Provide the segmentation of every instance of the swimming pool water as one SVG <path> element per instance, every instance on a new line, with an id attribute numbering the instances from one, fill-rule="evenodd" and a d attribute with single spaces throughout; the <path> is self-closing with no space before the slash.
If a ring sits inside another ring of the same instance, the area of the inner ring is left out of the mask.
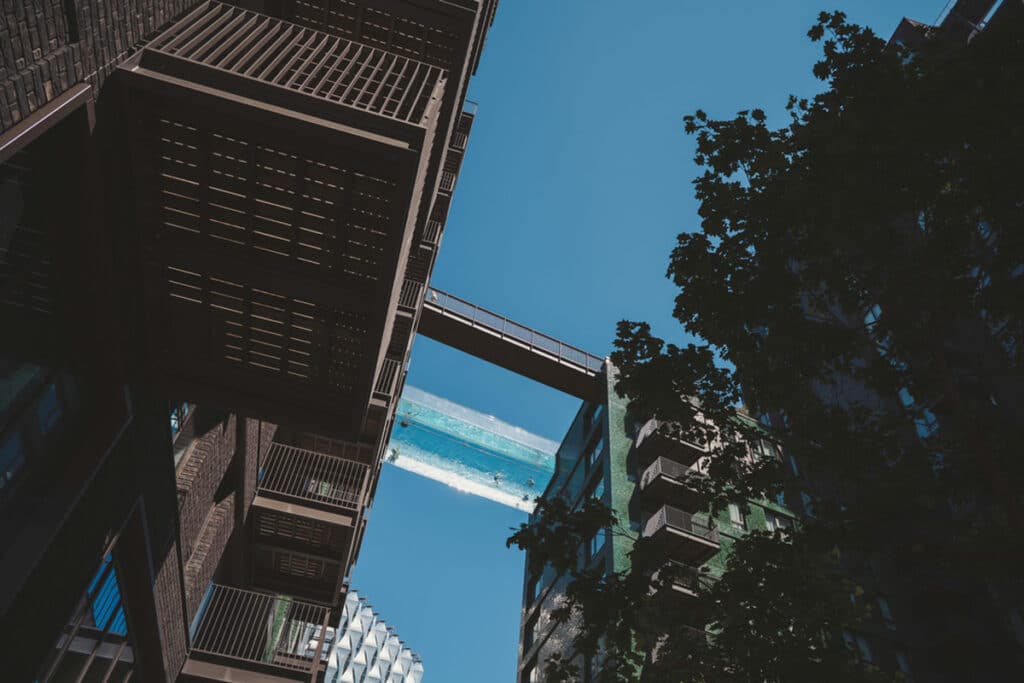
<path id="1" fill-rule="evenodd" d="M 494 418 L 408 386 L 400 401 L 389 445 L 387 462 L 437 480 L 456 488 L 526 511 L 532 511 L 535 497 L 542 493 L 554 470 L 556 443 Z"/>

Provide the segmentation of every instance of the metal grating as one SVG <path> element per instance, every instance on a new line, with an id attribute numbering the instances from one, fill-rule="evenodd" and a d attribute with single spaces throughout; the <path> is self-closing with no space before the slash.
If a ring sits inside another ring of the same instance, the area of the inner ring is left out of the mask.
<path id="1" fill-rule="evenodd" d="M 700 520 L 690 513 L 668 505 L 662 507 L 650 517 L 645 525 L 644 532 L 645 537 L 652 536 L 662 529 L 668 527 L 678 530 L 691 535 L 706 539 L 714 543 L 719 543 L 719 535 L 717 529 L 713 528 L 708 522 Z"/>
<path id="2" fill-rule="evenodd" d="M 435 246 L 439 243 L 443 225 L 441 221 L 435 220 L 431 220 L 427 222 L 423 235 L 423 243 L 430 246 Z"/>
<path id="3" fill-rule="evenodd" d="M 216 584 L 212 584 L 201 610 L 200 622 L 192 646 L 192 652 L 299 671 L 311 671 L 330 649 L 330 644 L 315 642 L 313 637 L 326 627 L 329 610 L 321 605 Z"/>
<path id="4" fill-rule="evenodd" d="M 257 489 L 262 493 L 269 493 L 357 512 L 362 507 L 369 474 L 369 466 L 361 462 L 332 456 L 275 442 L 269 450 Z M 358 447 L 370 451 L 370 447 Z"/>
<path id="5" fill-rule="evenodd" d="M 413 313 L 418 308 L 422 301 L 422 292 L 425 284 L 407 278 L 403 283 L 398 303 L 399 308 Z"/>
<path id="6" fill-rule="evenodd" d="M 375 386 L 375 396 L 382 399 L 387 400 L 393 397 L 396 381 L 401 370 L 401 362 L 397 360 L 389 358 L 385 358 L 382 364 Z"/>
<path id="7" fill-rule="evenodd" d="M 279 544 L 298 544 L 302 547 L 314 550 L 321 550 L 330 555 L 338 555 L 344 552 L 351 537 L 351 529 L 334 527 L 322 522 L 294 515 L 286 515 L 262 509 L 257 509 L 254 526 L 257 540 L 270 545 Z"/>
<path id="8" fill-rule="evenodd" d="M 450 171 L 444 171 L 441 176 L 440 186 L 440 190 L 451 194 L 454 190 L 457 178 L 457 174 Z"/>
<path id="9" fill-rule="evenodd" d="M 418 125 L 429 115 L 435 88 L 444 80 L 445 72 L 442 68 L 383 49 L 355 42 L 218 2 L 210 2 L 203 5 L 156 38 L 146 49 L 256 81 Z"/>
<path id="10" fill-rule="evenodd" d="M 393 52 L 412 57 L 449 69 L 459 66 L 464 47 L 458 35 L 439 26 L 431 26 L 414 19 L 367 6 L 364 2 L 353 0 L 286 0 L 282 15 L 299 24 L 325 30 L 330 33 L 350 37 L 368 44 L 383 47 Z"/>
<path id="11" fill-rule="evenodd" d="M 399 193 L 397 180 L 359 169 L 355 163 L 343 168 L 335 159 L 314 159 L 254 141 L 237 138 L 220 131 L 199 128 L 189 123 L 160 117 L 156 122 L 159 219 L 158 235 L 181 238 L 201 236 L 223 248 L 235 248 L 295 268 L 313 272 L 327 270 L 368 287 L 380 278 L 394 225 L 391 216 L 395 213 Z"/>

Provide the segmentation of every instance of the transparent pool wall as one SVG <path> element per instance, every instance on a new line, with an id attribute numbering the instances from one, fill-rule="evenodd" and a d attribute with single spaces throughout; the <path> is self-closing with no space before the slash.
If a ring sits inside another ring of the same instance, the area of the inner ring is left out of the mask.
<path id="1" fill-rule="evenodd" d="M 387 461 L 399 467 L 446 484 L 458 490 L 477 495 L 528 512 L 534 509 L 534 499 L 542 493 L 553 473 L 558 443 L 474 410 L 407 385 L 401 397 L 388 449 Z"/>

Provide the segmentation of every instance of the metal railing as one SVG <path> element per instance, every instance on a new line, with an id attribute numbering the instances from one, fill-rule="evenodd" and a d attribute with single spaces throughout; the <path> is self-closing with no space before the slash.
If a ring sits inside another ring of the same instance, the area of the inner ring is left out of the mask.
<path id="1" fill-rule="evenodd" d="M 180 60 L 186 65 L 198 65 L 240 77 L 418 125 L 431 118 L 439 105 L 447 74 L 442 68 L 417 60 L 219 2 L 209 2 L 201 5 L 152 41 L 146 50 L 164 55 L 165 61 Z"/>
<path id="2" fill-rule="evenodd" d="M 515 322 L 505 317 L 435 288 L 428 287 L 425 293 L 426 303 L 439 309 L 443 312 L 463 319 L 475 326 L 481 327 L 495 333 L 500 337 L 514 340 L 526 346 L 533 351 L 550 355 L 562 363 L 575 366 L 588 374 L 598 374 L 603 370 L 604 359 Z"/>
<path id="3" fill-rule="evenodd" d="M 670 423 L 651 418 L 640 429 L 637 434 L 636 441 L 638 445 L 652 437 L 659 437 L 667 439 L 697 450 L 703 452 L 709 451 L 707 445 L 703 445 L 682 438 L 683 434 L 682 430 Z"/>
<path id="4" fill-rule="evenodd" d="M 429 220 L 426 225 L 423 235 L 423 242 L 431 246 L 436 246 L 439 241 L 442 230 L 442 225 L 441 221 L 433 220 Z"/>
<path id="5" fill-rule="evenodd" d="M 715 543 L 719 543 L 719 535 L 717 529 L 713 528 L 708 522 L 700 520 L 690 513 L 668 505 L 662 507 L 650 517 L 645 525 L 644 532 L 645 537 L 653 536 L 656 532 L 665 527 L 670 527 Z"/>
<path id="6" fill-rule="evenodd" d="M 414 280 L 406 279 L 403 283 L 399 298 L 398 304 L 399 308 L 405 309 L 414 312 L 422 300 L 422 292 L 424 284 Z"/>
<path id="7" fill-rule="evenodd" d="M 453 193 L 457 178 L 456 173 L 449 171 L 443 171 L 440 182 L 440 190 L 446 192 Z"/>
<path id="8" fill-rule="evenodd" d="M 662 456 L 657 458 L 651 465 L 647 467 L 642 476 L 640 484 L 641 488 L 645 487 L 652 481 L 659 476 L 664 476 L 685 483 L 691 478 L 702 475 L 697 470 Z"/>
<path id="9" fill-rule="evenodd" d="M 314 668 L 327 659 L 333 645 L 334 630 L 328 627 L 329 611 L 326 606 L 217 584 L 212 584 L 200 610 L 200 619 L 191 652 L 291 670 L 312 672 Z"/>
<path id="10" fill-rule="evenodd" d="M 365 463 L 315 452 L 280 443 L 273 443 L 269 449 L 258 487 L 259 491 L 354 511 L 362 506 L 370 467 Z M 369 447 L 351 444 L 354 453 L 369 450 Z"/>
<path id="11" fill-rule="evenodd" d="M 707 587 L 719 579 L 705 572 L 701 572 L 699 567 L 674 560 L 669 560 L 651 576 L 653 581 L 665 580 L 692 592 L 696 592 L 700 589 Z"/>
<path id="12" fill-rule="evenodd" d="M 374 387 L 374 397 L 384 400 L 390 400 L 394 395 L 396 382 L 401 370 L 401 362 L 395 359 L 389 358 L 385 358 L 383 362 Z"/>

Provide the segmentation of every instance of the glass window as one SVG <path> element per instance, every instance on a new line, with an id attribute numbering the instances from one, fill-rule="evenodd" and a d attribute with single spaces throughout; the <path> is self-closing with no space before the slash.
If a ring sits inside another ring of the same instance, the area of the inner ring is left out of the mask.
<path id="1" fill-rule="evenodd" d="M 791 469 L 794 476 L 799 477 L 799 469 L 795 458 L 791 453 L 788 458 Z"/>
<path id="2" fill-rule="evenodd" d="M 591 559 L 595 558 L 605 545 L 607 532 L 604 528 L 596 532 L 589 542 L 587 558 Z"/>
<path id="3" fill-rule="evenodd" d="M 792 528 L 792 521 L 787 517 L 776 514 L 770 511 L 766 511 L 765 515 L 766 521 L 766 525 L 769 531 L 782 530 L 786 530 Z"/>
<path id="4" fill-rule="evenodd" d="M 25 456 L 22 438 L 19 434 L 14 433 L 7 440 L 0 449 L 0 491 L 6 489 L 17 477 L 25 462 Z"/>
<path id="5" fill-rule="evenodd" d="M 800 494 L 801 500 L 805 513 L 809 516 L 814 517 L 814 509 L 813 500 L 811 496 L 807 492 L 801 491 Z"/>
<path id="6" fill-rule="evenodd" d="M 61 410 L 56 383 L 51 383 L 44 391 L 37 404 L 37 413 L 40 432 L 45 435 L 49 433 L 57 424 L 61 416 Z"/>
<path id="7" fill-rule="evenodd" d="M 856 637 L 856 643 L 862 659 L 865 663 L 871 663 L 874 661 L 871 647 L 869 642 L 865 636 L 858 634 Z"/>
<path id="8" fill-rule="evenodd" d="M 593 468 L 600 458 L 604 445 L 604 438 L 602 436 L 594 443 L 587 456 L 587 469 L 589 470 Z"/>
<path id="9" fill-rule="evenodd" d="M 877 323 L 881 316 L 882 311 L 878 304 L 873 304 L 867 311 L 864 317 L 865 326 L 872 327 Z"/>
<path id="10" fill-rule="evenodd" d="M 884 622 L 889 629 L 895 629 L 895 625 L 890 606 L 886 598 L 882 596 L 878 596 L 877 599 L 880 614 Z"/>
<path id="11" fill-rule="evenodd" d="M 746 529 L 746 524 L 744 516 L 738 505 L 731 502 L 728 506 L 730 518 L 730 521 L 733 527 L 737 529 Z"/>
<path id="12" fill-rule="evenodd" d="M 895 654 L 896 654 L 897 665 L 900 672 L 909 675 L 911 671 L 909 662 L 909 658 L 905 652 L 901 650 L 897 650 Z"/>
<path id="13" fill-rule="evenodd" d="M 926 408 L 921 411 L 921 415 L 915 421 L 915 429 L 920 439 L 926 439 L 935 433 L 939 426 L 937 418 L 933 412 Z"/>
<path id="14" fill-rule="evenodd" d="M 901 403 L 905 408 L 909 409 L 913 407 L 915 403 L 915 400 L 907 387 L 903 387 L 897 392 Z"/>

